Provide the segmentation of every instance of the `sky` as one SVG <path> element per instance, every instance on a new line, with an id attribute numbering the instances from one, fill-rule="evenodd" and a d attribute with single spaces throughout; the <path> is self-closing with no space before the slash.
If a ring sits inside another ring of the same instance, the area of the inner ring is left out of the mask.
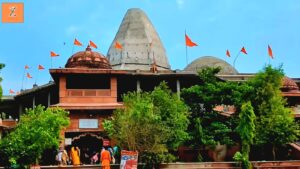
<path id="1" fill-rule="evenodd" d="M 166 50 L 170 65 L 173 70 L 178 69 L 182 70 L 186 67 L 185 46 L 184 34 L 186 29 L 188 36 L 199 45 L 188 49 L 188 63 L 202 56 L 214 56 L 224 60 L 231 64 L 239 51 L 244 46 L 249 54 L 241 54 L 236 61 L 235 68 L 241 73 L 256 73 L 269 63 L 276 67 L 283 65 L 286 76 L 300 78 L 300 57 L 299 53 L 300 47 L 300 0 L 192 0 L 17 0 L 17 2 L 24 2 L 24 23 L 11 24 L 0 22 L 0 62 L 7 66 L 1 71 L 0 76 L 4 79 L 1 83 L 4 95 L 9 94 L 9 90 L 19 91 L 21 88 L 26 89 L 31 88 L 34 83 L 41 85 L 49 82 L 51 78 L 48 70 L 51 66 L 50 51 L 54 51 L 61 56 L 52 59 L 52 68 L 64 67 L 69 57 L 76 52 L 85 50 L 85 47 L 72 47 L 75 37 L 86 46 L 90 39 L 98 45 L 96 51 L 105 55 L 117 32 L 126 11 L 131 8 L 140 8 L 145 12 L 156 29 Z M 30 65 L 29 72 L 33 78 L 28 80 L 24 74 L 24 65 Z M 274 59 L 270 59 L 267 50 L 268 44 L 273 48 Z M 38 71 L 38 64 L 42 65 L 47 69 Z M 231 53 L 232 57 L 228 58 L 226 54 L 227 48 Z M 0 2 L 15 2 L 11 0 L 5 1 L 0 0 Z"/>

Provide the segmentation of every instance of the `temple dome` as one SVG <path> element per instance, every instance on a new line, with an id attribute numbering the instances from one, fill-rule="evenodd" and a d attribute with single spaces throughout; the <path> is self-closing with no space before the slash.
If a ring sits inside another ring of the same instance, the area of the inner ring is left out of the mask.
<path id="1" fill-rule="evenodd" d="M 92 51 L 92 49 L 88 46 L 85 51 L 78 52 L 72 55 L 68 60 L 65 66 L 67 68 L 89 68 L 106 69 L 111 69 L 111 66 L 108 60 L 101 54 L 97 52 Z"/>
<path id="2" fill-rule="evenodd" d="M 197 72 L 202 69 L 209 67 L 221 67 L 221 71 L 217 74 L 224 75 L 231 75 L 238 74 L 238 71 L 228 63 L 225 61 L 215 57 L 211 56 L 203 56 L 205 57 L 200 57 L 189 64 L 184 70 L 187 71 L 192 71 Z"/>
<path id="3" fill-rule="evenodd" d="M 290 78 L 286 76 L 284 76 L 282 80 L 282 85 L 281 90 L 284 92 L 297 92 L 299 91 L 299 87 L 297 85 L 295 81 Z"/>
<path id="4" fill-rule="evenodd" d="M 155 61 L 158 70 L 169 70 L 170 66 L 168 60 L 165 49 L 153 25 L 145 13 L 140 9 L 134 8 L 128 10 L 124 17 L 117 33 L 108 51 L 107 57 L 108 57 L 113 69 L 132 70 L 150 70 L 151 66 Z M 116 42 L 122 45 L 122 49 L 116 49 L 115 46 Z"/>

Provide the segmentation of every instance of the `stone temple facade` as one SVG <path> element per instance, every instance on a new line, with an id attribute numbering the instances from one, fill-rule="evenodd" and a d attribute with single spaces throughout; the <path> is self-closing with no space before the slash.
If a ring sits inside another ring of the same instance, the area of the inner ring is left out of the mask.
<path id="1" fill-rule="evenodd" d="M 168 60 L 165 49 L 154 27 L 149 19 L 143 11 L 139 9 L 129 9 L 126 14 L 112 43 L 108 51 L 107 57 L 108 57 L 113 69 L 132 70 L 149 70 L 152 64 L 155 62 L 158 70 L 169 70 L 170 66 Z M 120 43 L 123 48 L 121 49 L 117 49 L 114 47 L 116 42 Z"/>

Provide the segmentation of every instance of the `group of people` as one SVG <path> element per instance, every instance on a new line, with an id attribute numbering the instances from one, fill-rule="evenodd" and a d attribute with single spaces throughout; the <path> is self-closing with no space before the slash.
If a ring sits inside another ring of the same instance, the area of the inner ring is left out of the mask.
<path id="1" fill-rule="evenodd" d="M 72 146 L 68 154 L 64 147 L 60 147 L 56 156 L 56 160 L 58 163 L 58 165 L 71 165 L 92 164 L 100 164 L 101 161 L 102 168 L 106 169 L 110 169 L 110 164 L 120 163 L 120 150 L 118 146 L 111 147 L 107 147 L 107 146 L 102 148 L 101 152 L 94 152 L 91 154 L 88 153 L 88 149 L 84 149 L 82 153 L 79 148 L 79 147 Z"/>

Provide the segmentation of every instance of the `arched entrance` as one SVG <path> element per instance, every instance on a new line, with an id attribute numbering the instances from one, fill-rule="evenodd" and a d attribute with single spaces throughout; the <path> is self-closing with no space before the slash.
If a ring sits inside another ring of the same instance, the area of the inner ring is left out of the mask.
<path id="1" fill-rule="evenodd" d="M 80 155 L 81 163 L 86 164 L 90 164 L 91 161 L 90 160 L 93 155 L 98 152 L 99 153 L 100 153 L 102 146 L 103 142 L 103 138 L 100 136 L 96 134 L 92 133 L 83 133 L 79 135 L 72 138 L 72 146 L 76 146 L 79 147 L 80 151 Z"/>

